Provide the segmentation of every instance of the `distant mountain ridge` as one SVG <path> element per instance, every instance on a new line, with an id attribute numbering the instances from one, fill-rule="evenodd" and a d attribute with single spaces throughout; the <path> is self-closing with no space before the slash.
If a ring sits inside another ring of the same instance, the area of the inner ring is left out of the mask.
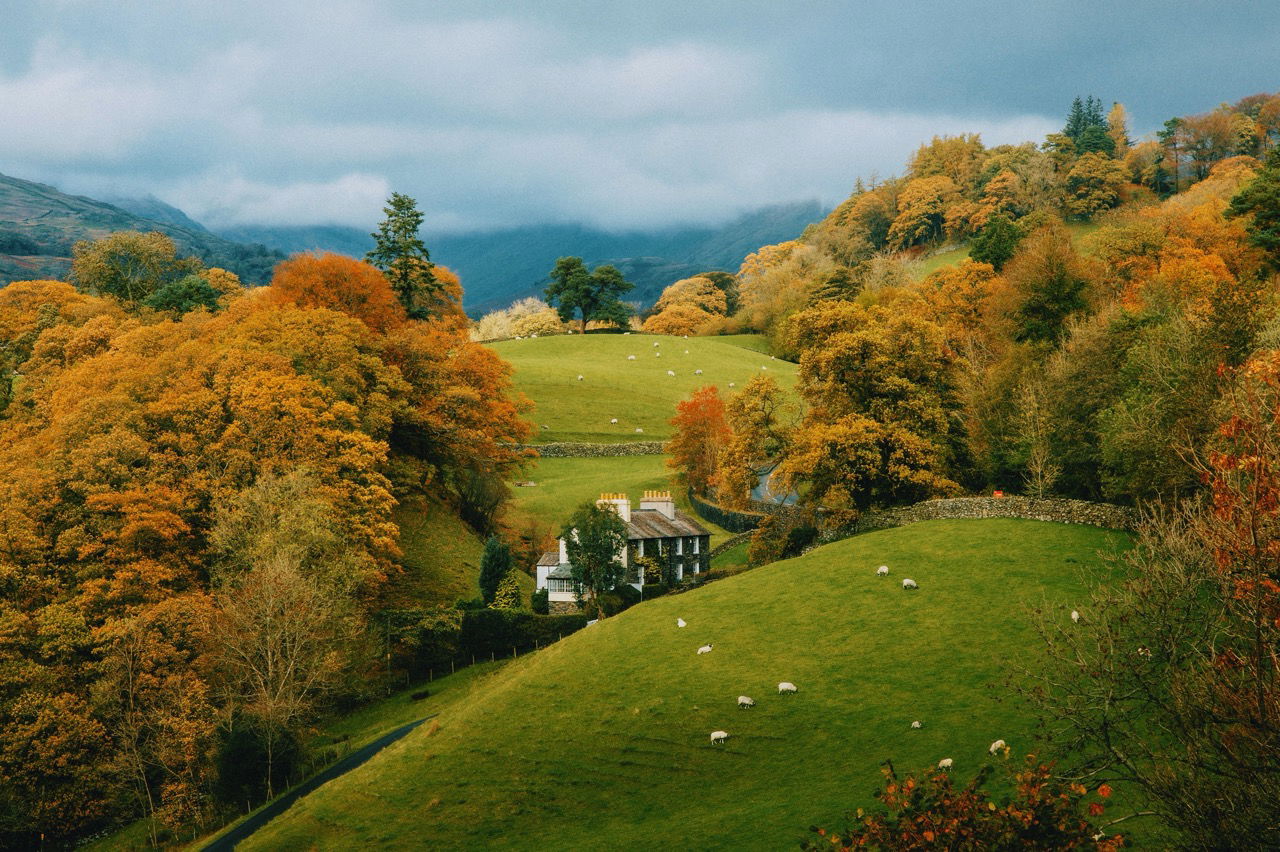
<path id="1" fill-rule="evenodd" d="M 213 234 L 180 211 L 154 199 L 122 200 L 117 204 L 64 193 L 51 186 L 0 174 L 0 283 L 16 280 L 43 278 L 65 278 L 70 267 L 72 246 L 79 240 L 99 238 L 120 230 L 159 231 L 173 238 L 181 254 L 194 255 L 208 265 L 228 268 L 249 283 L 266 283 L 273 268 L 284 255 L 260 245 L 244 245 Z"/>
<path id="2" fill-rule="evenodd" d="M 449 267 L 461 275 L 468 312 L 475 314 L 506 306 L 516 299 L 541 294 L 549 271 L 559 256 L 580 255 L 589 266 L 612 263 L 637 286 L 626 298 L 646 304 L 654 303 L 664 287 L 680 278 L 710 270 L 736 271 L 744 257 L 761 246 L 795 238 L 810 224 L 821 220 L 828 211 L 815 201 L 770 206 L 750 212 L 720 226 L 694 226 L 624 232 L 610 232 L 581 225 L 561 224 L 534 225 L 477 233 L 423 235 L 433 260 Z M 360 257 L 372 247 L 370 232 L 351 227 L 333 226 L 287 227 L 243 226 L 218 230 L 223 237 L 239 241 L 257 242 L 286 253 L 319 249 Z"/>

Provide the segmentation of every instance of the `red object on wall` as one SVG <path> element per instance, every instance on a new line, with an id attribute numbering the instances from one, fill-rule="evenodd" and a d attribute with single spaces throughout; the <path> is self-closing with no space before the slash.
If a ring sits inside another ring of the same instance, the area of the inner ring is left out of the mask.
<path id="1" fill-rule="evenodd" d="M 997 498 L 1001 498 L 1005 495 L 1002 490 L 995 490 L 992 495 Z"/>

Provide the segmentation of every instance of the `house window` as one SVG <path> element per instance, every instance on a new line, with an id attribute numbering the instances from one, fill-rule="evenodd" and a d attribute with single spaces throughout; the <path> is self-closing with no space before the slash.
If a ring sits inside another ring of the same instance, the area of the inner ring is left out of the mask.
<path id="1" fill-rule="evenodd" d="M 683 555 L 683 538 L 677 538 L 676 541 L 676 555 Z"/>
<path id="2" fill-rule="evenodd" d="M 573 581 L 569 579 L 554 578 L 548 579 L 548 590 L 551 592 L 573 592 Z"/>
<path id="3" fill-rule="evenodd" d="M 693 543 L 693 553 L 696 554 L 700 553 L 700 539 L 696 537 L 692 539 Z"/>

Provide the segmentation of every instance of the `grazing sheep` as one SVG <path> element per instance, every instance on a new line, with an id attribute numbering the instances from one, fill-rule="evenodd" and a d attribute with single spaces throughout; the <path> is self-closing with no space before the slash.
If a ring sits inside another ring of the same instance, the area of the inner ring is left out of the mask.
<path id="1" fill-rule="evenodd" d="M 696 369 L 695 371 L 695 375 L 702 375 L 703 371 L 700 369 Z"/>
<path id="2" fill-rule="evenodd" d="M 643 428 L 638 427 L 635 429 L 635 433 L 639 434 L 644 432 Z"/>
<path id="3" fill-rule="evenodd" d="M 615 424 L 619 423 L 617 418 L 613 418 L 610 420 L 610 424 Z"/>
<path id="4" fill-rule="evenodd" d="M 751 698 L 744 695 L 740 695 L 737 700 L 738 702 L 738 706 L 743 709 L 754 707 L 756 702 Z"/>
<path id="5" fill-rule="evenodd" d="M 542 424 L 541 427 L 542 430 L 548 430 L 550 429 L 549 425 L 545 424 Z"/>
<path id="6" fill-rule="evenodd" d="M 684 350 L 684 354 L 689 354 L 689 350 Z"/>
<path id="7" fill-rule="evenodd" d="M 659 351 L 660 352 L 655 352 L 655 357 L 661 357 L 661 352 Z"/>
<path id="8" fill-rule="evenodd" d="M 535 339 L 539 336 L 535 333 L 534 333 L 530 335 L 531 339 Z"/>
<path id="9" fill-rule="evenodd" d="M 657 347 L 660 345 L 658 341 L 657 343 L 656 340 L 652 345 L 654 346 L 652 347 Z"/>
<path id="10" fill-rule="evenodd" d="M 910 728 L 915 729 L 922 729 L 922 722 L 918 720 L 911 722 Z"/>
<path id="11" fill-rule="evenodd" d="M 999 739 L 994 741 L 989 748 L 989 753 L 993 755 L 1006 747 L 1006 743 L 1003 739 Z"/>
<path id="12" fill-rule="evenodd" d="M 676 621 L 677 627 L 682 628 L 687 627 L 687 622 L 682 618 L 678 617 Z"/>
<path id="13" fill-rule="evenodd" d="M 697 653 L 699 655 L 705 654 L 711 652 L 713 648 L 712 644 L 709 643 L 705 645 L 698 648 Z"/>
<path id="14" fill-rule="evenodd" d="M 761 370 L 766 370 L 768 369 L 767 366 L 763 365 L 761 366 Z"/>
<path id="15" fill-rule="evenodd" d="M 1080 619 L 1080 614 L 1077 610 L 1073 610 L 1070 615 L 1071 620 L 1075 623 L 1079 623 Z"/>
<path id="16" fill-rule="evenodd" d="M 719 743 L 724 744 L 730 734 L 722 730 L 712 731 L 710 735 L 710 740 L 713 745 Z"/>
<path id="17" fill-rule="evenodd" d="M 629 336 L 630 332 L 624 332 L 624 336 Z"/>
<path id="18" fill-rule="evenodd" d="M 676 375 L 673 370 L 668 370 L 667 373 L 670 376 L 674 377 Z"/>
<path id="19" fill-rule="evenodd" d="M 729 386 L 730 388 L 735 387 L 737 383 L 731 382 L 730 381 Z"/>
<path id="20" fill-rule="evenodd" d="M 582 381 L 584 380 L 584 376 L 580 374 L 577 377 L 577 381 Z"/>
<path id="21" fill-rule="evenodd" d="M 633 361 L 637 359 L 635 355 L 629 355 L 628 358 L 629 361 Z"/>
<path id="22" fill-rule="evenodd" d="M 796 685 L 790 682 L 780 682 L 778 685 L 778 694 L 793 694 L 797 692 L 797 688 Z"/>
<path id="23" fill-rule="evenodd" d="M 953 760 L 950 758 L 945 758 L 940 760 L 937 767 L 941 770 L 950 770 L 953 765 Z"/>
<path id="24" fill-rule="evenodd" d="M 907 590 L 913 590 L 918 589 L 918 584 L 913 580 L 909 578 L 904 578 L 903 583 L 903 588 Z"/>
<path id="25" fill-rule="evenodd" d="M 889 572 L 888 566 L 880 565 L 876 572 L 878 576 L 887 576 Z"/>

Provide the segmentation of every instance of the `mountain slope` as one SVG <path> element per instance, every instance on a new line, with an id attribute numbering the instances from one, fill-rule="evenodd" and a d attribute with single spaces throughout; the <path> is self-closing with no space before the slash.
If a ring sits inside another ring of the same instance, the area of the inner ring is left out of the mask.
<path id="1" fill-rule="evenodd" d="M 274 266 L 284 256 L 259 245 L 243 245 L 212 234 L 177 210 L 152 200 L 150 210 L 165 218 L 158 221 L 98 200 L 64 193 L 51 186 L 0 174 L 0 282 L 38 278 L 63 278 L 69 271 L 72 247 L 78 240 L 99 238 L 120 230 L 160 231 L 172 237 L 182 254 L 194 255 L 207 264 L 228 268 L 249 283 L 266 283 Z"/>
<path id="2" fill-rule="evenodd" d="M 1031 749 L 1034 724 L 1023 706 L 1002 698 L 1010 668 L 1034 659 L 1037 642 L 1023 605 L 1044 603 L 1063 620 L 1083 595 L 1077 569 L 1101 566 L 1100 554 L 1125 545 L 1122 533 L 1029 520 L 936 521 L 860 536 L 684 594 L 647 602 L 505 667 L 461 702 L 361 768 L 315 791 L 248 841 L 244 849 L 387 847 L 565 849 L 781 849 L 795 844 L 810 823 L 837 824 L 846 809 L 871 806 L 881 761 L 891 757 L 902 771 L 954 758 L 957 776 L 967 781 L 989 757 L 986 746 L 999 737 L 1011 743 L 1015 760 Z M 727 745 L 712 746 L 707 735 L 718 728 L 730 732 Z M 775 694 L 782 679 L 800 686 L 794 697 Z M 752 695 L 758 706 L 740 711 L 737 695 Z M 920 582 L 916 593 L 900 588 L 904 575 Z M 880 563 L 891 566 L 888 580 L 874 575 Z M 707 641 L 715 647 L 707 656 L 694 654 Z"/>
<path id="3" fill-rule="evenodd" d="M 426 235 L 425 239 L 433 260 L 458 272 L 463 282 L 467 309 L 474 314 L 502 307 L 521 297 L 542 294 L 547 274 L 559 256 L 578 255 L 590 265 L 613 263 L 637 286 L 626 298 L 646 304 L 655 302 L 663 287 L 680 278 L 715 269 L 735 272 L 745 255 L 764 245 L 798 237 L 807 225 L 822 218 L 825 212 L 816 201 L 766 207 L 743 215 L 719 227 L 683 227 L 660 230 L 613 233 L 578 225 L 535 225 L 496 231 L 461 234 Z M 302 227 L 294 228 L 245 226 L 219 230 L 226 238 L 261 243 L 286 253 L 320 248 L 361 257 L 373 245 L 368 230 L 339 227 Z"/>

